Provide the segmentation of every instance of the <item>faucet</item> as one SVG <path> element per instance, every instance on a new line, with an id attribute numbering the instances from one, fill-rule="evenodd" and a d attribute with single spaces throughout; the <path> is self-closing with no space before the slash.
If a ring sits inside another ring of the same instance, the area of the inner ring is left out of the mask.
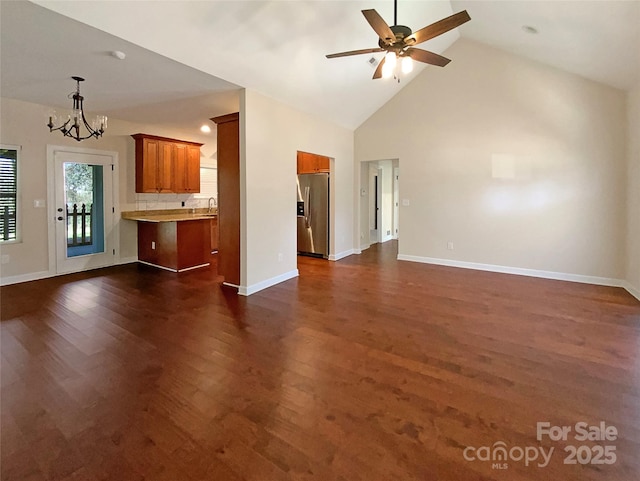
<path id="1" fill-rule="evenodd" d="M 210 197 L 208 200 L 208 212 L 211 213 L 212 209 L 212 202 L 213 200 L 213 205 L 217 207 L 217 202 L 215 198 L 214 197 Z"/>

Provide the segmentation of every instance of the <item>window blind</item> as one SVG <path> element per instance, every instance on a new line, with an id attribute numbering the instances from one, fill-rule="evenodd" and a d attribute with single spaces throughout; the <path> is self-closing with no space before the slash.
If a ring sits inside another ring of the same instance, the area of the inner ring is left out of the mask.
<path id="1" fill-rule="evenodd" d="M 17 239 L 17 150 L 11 149 L 0 148 L 0 241 L 9 241 Z"/>

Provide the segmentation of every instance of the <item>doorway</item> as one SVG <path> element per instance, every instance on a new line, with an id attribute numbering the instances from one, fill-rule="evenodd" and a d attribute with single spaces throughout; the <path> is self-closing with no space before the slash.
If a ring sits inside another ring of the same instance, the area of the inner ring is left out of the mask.
<path id="1" fill-rule="evenodd" d="M 52 192 L 50 196 L 50 205 L 53 210 L 53 225 L 50 229 L 50 237 L 53 236 L 55 249 L 54 256 L 54 269 L 57 274 L 64 274 L 113 265 L 115 261 L 115 248 L 114 221 L 115 211 L 114 186 L 115 168 L 117 157 L 115 153 L 71 149 L 62 147 L 51 150 L 49 158 L 52 171 Z"/>
<path id="2" fill-rule="evenodd" d="M 374 244 L 386 242 L 393 239 L 397 239 L 399 234 L 399 182 L 400 172 L 398 159 L 390 160 L 367 161 L 361 163 L 360 188 L 360 239 L 361 249 L 365 249 Z"/>
<path id="3" fill-rule="evenodd" d="M 382 171 L 378 166 L 376 162 L 375 165 L 370 165 L 369 170 L 369 205 L 368 209 L 369 213 L 369 245 L 382 242 L 381 229 L 382 220 L 381 201 L 381 189 Z"/>

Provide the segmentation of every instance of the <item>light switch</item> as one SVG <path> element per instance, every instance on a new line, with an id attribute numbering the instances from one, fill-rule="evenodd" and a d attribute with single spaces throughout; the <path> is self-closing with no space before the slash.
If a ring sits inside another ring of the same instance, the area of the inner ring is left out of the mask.
<path id="1" fill-rule="evenodd" d="M 402 199 L 402 205 L 405 206 L 409 206 L 410 204 L 410 203 L 409 199 Z"/>
<path id="2" fill-rule="evenodd" d="M 33 202 L 35 208 L 44 208 L 45 206 L 45 200 L 43 199 L 35 199 Z"/>

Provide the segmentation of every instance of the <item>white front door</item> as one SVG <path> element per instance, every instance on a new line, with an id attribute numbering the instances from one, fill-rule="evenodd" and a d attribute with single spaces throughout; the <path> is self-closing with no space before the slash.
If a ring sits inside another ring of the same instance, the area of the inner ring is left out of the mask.
<path id="1" fill-rule="evenodd" d="M 61 274 L 86 270 L 113 265 L 115 260 L 114 229 L 114 173 L 113 168 L 114 158 L 108 155 L 60 150 L 54 150 L 53 155 L 55 244 L 56 274 Z"/>

